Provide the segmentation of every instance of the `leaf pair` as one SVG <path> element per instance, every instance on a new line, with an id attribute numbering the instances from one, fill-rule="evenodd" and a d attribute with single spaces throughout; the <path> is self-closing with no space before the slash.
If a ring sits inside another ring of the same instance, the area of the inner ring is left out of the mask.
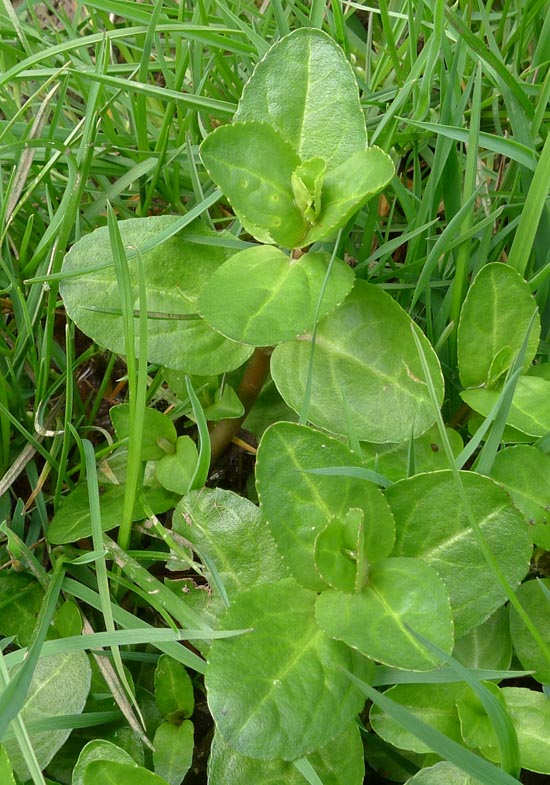
<path id="1" fill-rule="evenodd" d="M 201 158 L 211 177 L 225 193 L 244 228 L 260 242 L 298 249 L 333 236 L 365 202 L 391 180 L 394 170 L 392 160 L 379 148 L 366 149 L 367 137 L 355 76 L 341 49 L 329 36 L 317 29 L 302 29 L 293 32 L 275 45 L 258 65 L 245 88 L 232 125 L 219 127 L 205 139 L 200 150 Z"/>

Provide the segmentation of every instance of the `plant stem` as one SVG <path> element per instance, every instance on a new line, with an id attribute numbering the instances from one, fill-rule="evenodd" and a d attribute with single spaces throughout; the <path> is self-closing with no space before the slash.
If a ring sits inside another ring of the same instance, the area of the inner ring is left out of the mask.
<path id="1" fill-rule="evenodd" d="M 267 378 L 269 372 L 272 347 L 256 348 L 250 360 L 240 384 L 237 390 L 237 394 L 244 407 L 244 414 L 239 418 L 228 418 L 217 422 L 212 429 L 210 434 L 211 444 L 211 465 L 214 465 L 237 434 L 250 410 L 256 401 Z"/>

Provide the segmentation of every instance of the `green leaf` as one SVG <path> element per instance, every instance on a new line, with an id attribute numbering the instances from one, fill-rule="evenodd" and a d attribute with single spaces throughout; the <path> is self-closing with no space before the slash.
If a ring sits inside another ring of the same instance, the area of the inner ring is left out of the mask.
<path id="1" fill-rule="evenodd" d="M 308 427 L 290 423 L 276 423 L 264 432 L 258 451 L 256 470 L 257 489 L 262 509 L 280 552 L 295 578 L 308 589 L 321 590 L 327 586 L 320 577 L 315 564 L 314 547 L 316 537 L 334 517 L 343 519 L 351 508 L 361 508 L 365 517 L 365 550 L 371 563 L 388 556 L 394 544 L 394 523 L 388 506 L 381 492 L 374 484 L 356 477 L 342 476 L 326 476 L 310 474 L 305 470 L 327 466 L 361 466 L 361 460 L 342 443 Z"/>
<path id="2" fill-rule="evenodd" d="M 213 642 L 210 651 L 206 677 L 209 706 L 218 730 L 233 749 L 250 757 L 291 760 L 307 755 L 334 738 L 362 708 L 363 698 L 356 686 L 352 685 L 342 668 L 358 668 L 372 674 L 371 665 L 366 661 L 359 661 L 349 648 L 329 638 L 316 624 L 314 618 L 315 593 L 304 589 L 291 579 L 284 579 L 275 584 L 262 584 L 238 595 L 232 603 L 221 623 L 221 629 L 252 628 L 251 632 L 231 640 Z"/>
<path id="3" fill-rule="evenodd" d="M 456 703 L 459 698 L 470 693 L 470 688 L 459 682 L 449 684 L 409 684 L 397 685 L 387 690 L 384 694 L 416 717 L 458 743 L 463 743 Z M 375 732 L 387 742 L 399 748 L 421 753 L 427 753 L 433 750 L 410 730 L 402 725 L 394 718 L 374 704 L 370 711 L 370 721 Z"/>
<path id="4" fill-rule="evenodd" d="M 491 472 L 492 477 L 506 487 L 516 505 L 522 512 L 529 522 L 534 543 L 546 550 L 550 550 L 550 457 L 535 447 L 526 445 L 520 445 L 500 450 L 495 457 Z"/>
<path id="5" fill-rule="evenodd" d="M 514 607 L 510 607 L 510 630 L 515 652 L 524 669 L 534 671 L 533 677 L 539 681 L 546 684 L 550 682 L 550 663 L 538 646 L 525 626 Z M 541 584 L 550 588 L 550 579 L 528 581 L 521 585 L 517 590 L 516 594 L 523 607 L 527 610 L 530 618 L 544 640 L 550 644 L 550 603 Z"/>
<path id="6" fill-rule="evenodd" d="M 290 33 L 275 44 L 257 66 L 245 87 L 234 120 L 267 122 L 273 125 L 304 161 L 317 157 L 324 159 L 329 170 L 350 158 L 355 152 L 364 150 L 367 142 L 364 114 L 361 108 L 355 75 L 342 50 L 333 39 L 318 29 L 303 28 Z"/>
<path id="7" fill-rule="evenodd" d="M 191 767 L 193 758 L 194 740 L 194 727 L 191 721 L 185 720 L 182 724 L 176 725 L 169 722 L 164 722 L 160 724 L 155 733 L 153 741 L 154 750 L 153 755 L 153 761 L 155 773 L 162 777 L 170 785 L 181 785 L 182 781 Z"/>
<path id="8" fill-rule="evenodd" d="M 181 436 L 177 438 L 175 455 L 165 455 L 157 464 L 155 470 L 156 477 L 163 487 L 176 494 L 183 495 L 188 492 L 193 479 L 198 459 L 198 452 L 195 442 L 188 436 Z"/>
<path id="9" fill-rule="evenodd" d="M 143 413 L 143 434 L 140 458 L 145 461 L 161 459 L 168 452 L 162 445 L 175 445 L 177 437 L 175 425 L 169 417 L 158 410 L 147 407 Z M 130 436 L 131 428 L 129 404 L 124 403 L 111 407 L 109 415 L 114 426 L 117 440 L 123 440 Z"/>
<path id="10" fill-rule="evenodd" d="M 259 583 L 275 581 L 284 576 L 286 572 L 268 527 L 259 508 L 247 499 L 227 490 L 206 488 L 188 494 L 179 502 L 174 513 L 172 524 L 175 531 L 186 539 L 202 558 L 207 557 L 207 563 L 213 565 L 230 599 L 240 591 Z"/>
<path id="11" fill-rule="evenodd" d="M 374 442 L 400 442 L 423 433 L 436 421 L 411 330 L 416 330 L 428 359 L 430 371 L 439 401 L 443 400 L 443 381 L 437 356 L 424 336 L 394 299 L 379 287 L 358 280 L 345 302 L 319 323 L 313 354 L 313 372 L 309 419 L 316 425 L 332 432 L 347 434 L 351 427 L 358 439 Z M 272 375 L 279 391 L 289 406 L 298 412 L 303 407 L 311 356 L 311 335 L 276 347 L 272 357 Z"/>
<path id="12" fill-rule="evenodd" d="M 501 263 L 491 263 L 482 267 L 471 286 L 462 307 L 457 336 L 459 370 L 461 383 L 464 387 L 493 386 L 510 367 L 522 344 L 536 305 L 529 286 L 518 272 L 511 267 Z M 529 338 L 525 359 L 524 370 L 529 367 L 537 351 L 540 334 L 540 319 L 538 313 Z"/>
<path id="13" fill-rule="evenodd" d="M 98 760 L 120 762 L 137 767 L 137 764 L 129 753 L 115 744 L 107 740 L 101 739 L 94 739 L 86 744 L 82 749 L 79 755 L 72 774 L 71 785 L 83 785 L 84 781 L 84 774 L 87 767 L 92 761 Z"/>
<path id="14" fill-rule="evenodd" d="M 465 744 L 474 749 L 492 749 L 492 759 L 499 758 L 499 745 L 495 731 L 495 727 L 491 721 L 485 707 L 478 696 L 469 692 L 457 700 L 457 710 L 461 726 L 461 731 Z M 497 685 L 488 682 L 482 685 L 484 690 L 489 691 L 490 696 L 495 700 L 496 706 L 507 718 L 507 722 L 512 723 L 507 715 L 504 697 Z M 519 753 L 517 737 L 511 745 L 519 763 Z M 504 737 L 504 733 L 500 743 L 502 748 Z M 517 766 L 516 776 L 519 772 L 519 766 Z"/>
<path id="15" fill-rule="evenodd" d="M 166 780 L 144 768 L 134 765 L 113 761 L 97 760 L 90 763 L 85 770 L 84 776 L 83 785 L 169 785 Z"/>
<path id="16" fill-rule="evenodd" d="M 534 437 L 543 437 L 550 431 L 550 380 L 529 375 L 519 377 L 507 420 L 507 424 L 517 430 Z M 500 389 L 470 389 L 461 392 L 461 397 L 470 407 L 484 416 L 487 416 L 500 395 Z"/>
<path id="17" fill-rule="evenodd" d="M 292 763 L 281 760 L 260 760 L 246 757 L 232 750 L 217 731 L 214 736 L 208 768 L 209 785 L 283 785 L 304 785 L 305 780 Z M 308 759 L 324 785 L 362 785 L 364 778 L 364 764 L 363 747 L 358 727 L 354 721 L 347 726 L 346 730 L 324 746 L 309 755 Z"/>
<path id="18" fill-rule="evenodd" d="M 200 222 L 195 222 L 179 233 L 150 250 L 142 250 L 143 268 L 147 290 L 148 321 L 147 355 L 150 362 L 200 375 L 217 374 L 240 367 L 252 353 L 251 349 L 227 340 L 199 318 L 184 318 L 197 315 L 196 303 L 203 286 L 219 266 L 231 255 L 231 251 L 219 245 L 208 245 L 192 242 L 190 238 L 198 236 L 201 240 L 219 238 L 219 234 L 206 229 Z M 85 273 L 62 280 L 60 289 L 67 312 L 81 330 L 99 344 L 119 354 L 124 354 L 126 350 L 122 325 L 121 300 L 107 227 L 101 227 L 77 242 L 65 258 L 62 269 L 65 274 Z M 122 221 L 118 224 L 124 245 L 130 249 L 146 249 L 158 234 L 180 220 L 177 216 L 156 216 Z M 139 308 L 136 254 L 128 253 L 129 271 L 135 307 Z M 139 343 L 135 351 L 139 355 Z"/>
<path id="19" fill-rule="evenodd" d="M 0 744 L 0 780 L 3 785 L 16 785 L 12 767 L 7 753 L 4 747 Z M 297 784 L 301 785 L 301 783 Z"/>
<path id="20" fill-rule="evenodd" d="M 291 185 L 296 205 L 307 222 L 311 224 L 315 223 L 321 210 L 322 202 L 322 191 L 326 166 L 326 162 L 321 158 L 315 157 L 300 164 L 291 176 Z"/>
<path id="21" fill-rule="evenodd" d="M 37 616 L 41 607 L 44 594 L 43 588 L 30 574 L 12 572 L 0 572 L 0 634 L 7 637 L 14 636 L 22 647 L 30 643 Z"/>
<path id="22" fill-rule="evenodd" d="M 525 769 L 543 774 L 550 775 L 550 700 L 545 694 L 524 688 L 504 687 L 502 691 L 508 711 L 515 726 L 519 741 L 521 765 Z M 490 758 L 490 751 L 483 748 L 482 752 Z"/>
<path id="23" fill-rule="evenodd" d="M 278 249 L 267 246 L 255 246 L 238 253 L 218 269 L 204 289 L 199 300 L 199 310 L 204 319 L 215 329 L 227 337 L 255 346 L 266 346 L 290 340 L 313 328 L 317 305 L 325 279 L 330 259 L 329 253 L 306 253 L 298 259 L 292 259 Z M 353 287 L 354 275 L 352 269 L 340 260 L 336 260 L 321 302 L 319 318 L 323 317 L 343 301 Z"/>
<path id="24" fill-rule="evenodd" d="M 77 541 L 92 534 L 92 527 L 87 484 L 82 483 L 63 500 L 58 512 L 54 515 L 47 532 L 47 538 L 50 543 L 55 545 Z M 125 489 L 123 485 L 107 486 L 100 498 L 101 520 L 103 531 L 108 531 L 120 525 Z M 145 497 L 149 506 L 155 514 L 159 514 L 172 508 L 176 500 L 174 496 L 164 489 L 145 490 Z M 141 520 L 147 518 L 147 513 L 137 501 L 135 506 L 132 520 Z"/>
<path id="25" fill-rule="evenodd" d="M 351 508 L 342 520 L 334 517 L 316 537 L 314 548 L 314 555 L 315 565 L 322 579 L 331 587 L 350 593 L 359 592 L 363 589 L 368 577 L 368 555 L 365 549 L 365 524 L 363 511 L 357 508 Z"/>
<path id="26" fill-rule="evenodd" d="M 509 628 L 508 607 L 502 606 L 484 622 L 456 641 L 452 656 L 465 666 L 472 669 L 507 670 L 510 666 L 512 658 L 512 643 Z"/>
<path id="27" fill-rule="evenodd" d="M 352 216 L 371 198 L 388 185 L 395 173 L 394 165 L 390 157 L 378 147 L 371 147 L 366 150 L 357 152 L 333 170 L 328 171 L 325 177 L 321 197 L 321 210 L 314 224 L 308 232 L 304 244 L 308 245 L 323 240 L 327 240 L 334 236 L 337 230 L 345 225 Z"/>
<path id="28" fill-rule="evenodd" d="M 421 558 L 434 567 L 446 584 L 451 598 L 456 636 L 460 637 L 487 619 L 507 598 L 504 588 L 494 580 L 487 581 L 488 566 L 468 517 L 462 498 L 450 470 L 416 476 L 396 483 L 387 489 L 385 494 L 395 517 L 396 527 L 396 542 L 393 555 Z M 471 472 L 461 472 L 462 480 L 469 504 L 481 531 L 500 569 L 512 587 L 517 586 L 527 573 L 532 549 L 528 528 L 524 518 L 514 506 L 504 489 L 488 478 Z"/>
<path id="29" fill-rule="evenodd" d="M 239 418 L 243 416 L 245 412 L 243 405 L 234 389 L 230 385 L 226 384 L 222 387 L 215 390 L 213 402 L 204 409 L 204 416 L 209 421 L 217 421 L 223 419 Z"/>
<path id="30" fill-rule="evenodd" d="M 162 654 L 157 663 L 154 676 L 154 689 L 155 701 L 162 717 L 170 717 L 177 714 L 180 718 L 187 718 L 191 716 L 194 710 L 194 695 L 192 682 L 184 666 L 166 654 Z"/>
<path id="31" fill-rule="evenodd" d="M 91 669 L 87 655 L 82 650 L 39 659 L 35 668 L 26 700 L 20 715 L 25 724 L 48 717 L 69 714 L 80 714 L 84 707 L 91 682 Z M 71 729 L 61 729 L 34 733 L 30 732 L 30 740 L 40 767 L 45 768 L 56 753 L 63 745 L 71 733 Z M 13 738 L 3 742 L 14 770 L 18 777 L 25 782 L 31 777 L 17 741 Z"/>
<path id="32" fill-rule="evenodd" d="M 395 444 L 361 443 L 363 462 L 366 467 L 374 469 L 393 482 L 406 478 L 409 474 L 409 469 L 411 442 L 410 438 L 405 441 Z M 411 474 L 416 474 L 449 468 L 449 462 L 436 424 L 422 435 L 413 440 L 412 449 L 414 460 L 414 470 Z M 446 428 L 446 433 L 451 445 L 454 455 L 458 455 L 463 447 L 463 442 L 459 432 L 450 428 Z"/>
<path id="33" fill-rule="evenodd" d="M 249 122 L 221 126 L 206 137 L 200 148 L 201 158 L 211 178 L 223 191 L 245 229 L 261 242 L 270 243 L 275 242 L 289 248 L 298 247 L 303 244 L 308 224 L 295 203 L 291 182 L 292 173 L 300 164 L 300 159 L 296 151 L 272 126 L 265 123 Z"/>
<path id="34" fill-rule="evenodd" d="M 443 782 L 446 785 L 483 785 L 480 780 L 475 779 L 453 764 L 446 761 L 442 761 L 432 766 L 422 769 L 405 783 L 405 785 L 442 785 Z"/>
<path id="35" fill-rule="evenodd" d="M 450 654 L 453 646 L 453 623 L 448 593 L 444 583 L 433 569 L 418 559 L 391 558 L 377 563 L 370 568 L 368 583 L 361 594 L 348 594 L 333 590 L 323 592 L 318 598 L 316 605 L 316 618 L 320 626 L 331 636 L 346 643 L 372 659 L 394 667 L 417 670 L 428 670 L 441 663 L 414 637 L 413 632 L 422 634 L 444 651 Z"/>

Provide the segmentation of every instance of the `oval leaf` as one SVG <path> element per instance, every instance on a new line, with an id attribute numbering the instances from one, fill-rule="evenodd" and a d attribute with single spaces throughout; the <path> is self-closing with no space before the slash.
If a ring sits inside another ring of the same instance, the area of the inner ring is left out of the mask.
<path id="1" fill-rule="evenodd" d="M 205 680 L 208 693 L 208 703 L 218 730 L 233 749 L 249 757 L 290 760 L 306 755 L 335 738 L 362 708 L 364 698 L 346 675 L 343 669 L 372 671 L 367 661 L 358 662 L 350 648 L 329 638 L 317 625 L 314 618 L 315 593 L 304 589 L 290 578 L 274 584 L 259 585 L 235 598 L 220 625 L 222 629 L 252 628 L 251 632 L 234 638 L 214 641 L 210 650 Z"/>
<path id="2" fill-rule="evenodd" d="M 162 722 L 156 730 L 153 741 L 154 750 L 153 755 L 153 761 L 155 773 L 162 777 L 170 785 L 180 785 L 191 766 L 193 758 L 194 740 L 194 727 L 192 721 L 186 720 L 180 724 L 173 724 L 169 722 Z"/>
<path id="3" fill-rule="evenodd" d="M 355 287 L 344 303 L 319 323 L 313 355 L 313 377 L 309 413 L 309 418 L 315 425 L 345 435 L 352 429 L 357 438 L 373 442 L 399 442 L 421 434 L 436 421 L 412 332 L 414 328 L 421 341 L 439 403 L 443 398 L 443 380 L 437 356 L 427 340 L 403 309 L 379 287 L 356 280 Z M 274 380 L 282 396 L 291 408 L 299 412 L 303 407 L 311 356 L 311 336 L 304 336 L 298 340 L 278 346 L 273 353 L 271 367 Z"/>
<path id="4" fill-rule="evenodd" d="M 507 596 L 502 586 L 493 578 L 468 517 L 451 471 L 442 471 L 416 476 L 393 484 L 385 493 L 396 520 L 396 541 L 394 555 L 421 558 L 434 567 L 446 584 L 450 595 L 457 637 L 462 636 L 482 622 L 507 600 Z M 532 548 L 527 524 L 504 489 L 489 478 L 470 472 L 460 472 L 471 510 L 490 550 L 511 587 L 516 587 L 528 572 Z"/>
<path id="5" fill-rule="evenodd" d="M 416 670 L 430 670 L 441 662 L 432 655 L 412 633 L 416 632 L 427 638 L 445 652 L 450 654 L 453 646 L 453 625 L 449 597 L 444 583 L 433 569 L 418 559 L 391 558 L 373 565 L 369 571 L 368 583 L 361 594 L 350 594 L 334 590 L 323 592 L 318 598 L 316 605 L 316 617 L 319 624 L 330 636 L 343 641 L 372 659 L 393 667 Z"/>
<path id="6" fill-rule="evenodd" d="M 550 430 L 550 380 L 533 376 L 519 376 L 506 423 L 518 431 L 533 437 L 544 437 Z M 486 417 L 499 398 L 500 390 L 480 388 L 467 390 L 460 393 L 463 400 L 475 411 Z"/>
<path id="7" fill-rule="evenodd" d="M 257 246 L 245 250 L 235 255 L 214 274 L 203 291 L 199 300 L 199 310 L 204 319 L 215 329 L 227 337 L 255 346 L 266 346 L 290 340 L 313 328 L 316 310 L 330 260 L 329 253 L 306 253 L 298 259 L 292 259 L 279 250 L 268 246 Z M 343 301 L 353 287 L 354 273 L 343 261 L 336 260 L 322 297 L 319 318 L 323 317 Z"/>
<path id="8" fill-rule="evenodd" d="M 464 387 L 493 386 L 509 368 L 520 349 L 536 306 L 529 286 L 515 269 L 501 262 L 484 265 L 474 280 L 466 297 L 462 308 L 457 335 L 458 357 L 460 380 Z M 540 334 L 540 320 L 538 313 L 529 338 L 525 359 L 525 370 L 529 367 L 537 351 Z"/>
<path id="9" fill-rule="evenodd" d="M 204 488 L 187 494 L 177 506 L 172 519 L 173 529 L 195 548 L 199 555 L 205 555 L 214 566 L 230 599 L 239 592 L 256 584 L 276 581 L 287 574 L 261 510 L 252 502 L 228 490 Z"/>
<path id="10" fill-rule="evenodd" d="M 244 228 L 261 242 L 269 243 L 276 242 L 286 247 L 293 248 L 303 244 L 308 224 L 295 203 L 291 182 L 292 173 L 300 164 L 300 159 L 294 148 L 269 124 L 250 122 L 221 126 L 210 134 L 203 142 L 200 149 L 201 158 L 210 176 L 226 195 Z"/>
<path id="11" fill-rule="evenodd" d="M 149 361 L 193 374 L 206 375 L 220 373 L 240 367 L 252 353 L 252 349 L 225 339 L 198 317 L 196 303 L 202 287 L 219 266 L 230 256 L 231 252 L 218 245 L 196 244 L 185 238 L 199 235 L 202 239 L 220 237 L 197 222 L 149 251 L 142 251 L 143 269 L 147 290 L 148 331 L 147 356 Z M 99 344 L 119 354 L 125 354 L 126 350 L 121 312 L 121 300 L 107 227 L 101 227 L 77 242 L 64 259 L 62 271 L 69 274 L 81 271 L 85 274 L 63 280 L 60 290 L 68 314 L 82 331 Z M 123 243 L 129 250 L 145 248 L 161 232 L 180 219 L 172 215 L 122 220 L 119 227 Z M 129 255 L 128 262 L 136 316 L 139 308 L 136 256 Z M 97 265 L 109 264 L 103 269 L 93 271 Z M 139 342 L 136 336 L 136 352 L 139 356 Z M 196 315 L 193 319 L 180 318 Z"/>
<path id="12" fill-rule="evenodd" d="M 283 785 L 304 785 L 305 780 L 293 764 L 282 760 L 259 760 L 243 756 L 230 748 L 219 733 L 215 733 L 209 761 L 208 778 L 209 785 Z M 333 740 L 309 755 L 308 759 L 324 785 L 362 785 L 364 778 L 364 763 L 363 746 L 357 724 L 351 723 L 345 731 Z"/>
<path id="13" fill-rule="evenodd" d="M 82 650 L 39 659 L 35 669 L 25 703 L 20 713 L 21 718 L 26 725 L 36 720 L 68 714 L 80 714 L 83 710 L 91 683 L 91 667 L 87 656 Z M 70 735 L 71 729 L 61 729 L 34 733 L 30 732 L 30 741 L 40 768 L 45 768 Z M 12 738 L 3 742 L 14 770 L 21 781 L 25 782 L 31 778 L 23 755 L 16 740 Z"/>
<path id="14" fill-rule="evenodd" d="M 550 457 L 535 447 L 525 444 L 499 450 L 495 457 L 491 471 L 491 476 L 503 485 L 510 493 L 514 502 L 529 522 L 534 543 L 546 550 L 550 550 Z"/>
<path id="15" fill-rule="evenodd" d="M 533 677 L 544 684 L 550 683 L 550 662 L 544 652 L 540 649 L 513 606 L 510 606 L 510 630 L 515 652 L 524 669 L 534 671 Z M 542 581 L 538 580 L 528 581 L 518 588 L 516 594 L 522 606 L 527 610 L 530 619 L 550 649 L 550 601 L 544 589 L 544 585 L 550 591 L 550 578 Z"/>
<path id="16" fill-rule="evenodd" d="M 142 767 L 114 761 L 97 760 L 90 763 L 85 770 L 84 776 L 83 785 L 170 785 L 165 779 Z"/>
<path id="17" fill-rule="evenodd" d="M 71 782 L 71 785 L 83 785 L 84 781 L 84 773 L 87 767 L 92 761 L 99 760 L 103 760 L 120 762 L 136 767 L 138 765 L 127 751 L 109 741 L 102 739 L 94 739 L 86 744 L 82 749 L 73 770 Z"/>
<path id="18" fill-rule="evenodd" d="M 296 579 L 304 586 L 316 590 L 327 588 L 315 565 L 314 546 L 316 538 L 334 516 L 343 520 L 351 508 L 361 508 L 365 517 L 364 533 L 365 550 L 371 563 L 389 556 L 394 542 L 394 523 L 388 506 L 380 490 L 373 483 L 354 477 L 309 474 L 306 470 L 330 466 L 361 466 L 359 458 L 342 443 L 308 427 L 290 423 L 277 423 L 266 430 L 259 445 L 256 468 L 257 489 L 262 509 L 281 554 Z"/>
<path id="19" fill-rule="evenodd" d="M 288 34 L 272 47 L 257 66 L 245 87 L 234 120 L 267 122 L 273 125 L 304 161 L 317 157 L 324 159 L 330 169 L 351 158 L 354 153 L 365 149 L 367 142 L 364 114 L 361 108 L 355 75 L 342 50 L 332 38 L 319 29 L 303 28 Z"/>

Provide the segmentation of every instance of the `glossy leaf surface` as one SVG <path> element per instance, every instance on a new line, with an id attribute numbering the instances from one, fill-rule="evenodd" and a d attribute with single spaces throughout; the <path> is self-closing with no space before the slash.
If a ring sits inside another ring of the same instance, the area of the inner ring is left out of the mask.
<path id="1" fill-rule="evenodd" d="M 527 445 L 520 445 L 499 450 L 495 458 L 490 475 L 506 487 L 515 503 L 525 516 L 529 523 L 533 541 L 546 550 L 550 550 L 550 457 L 537 448 Z"/>
<path id="2" fill-rule="evenodd" d="M 290 248 L 303 244 L 308 224 L 296 205 L 291 183 L 292 172 L 302 163 L 296 150 L 273 126 L 266 123 L 248 122 L 222 126 L 209 134 L 200 147 L 201 158 L 210 176 L 223 191 L 246 230 L 261 242 L 270 243 L 274 242 Z"/>
<path id="3" fill-rule="evenodd" d="M 463 696 L 469 694 L 469 689 L 465 684 L 452 683 L 450 684 L 401 684 L 390 688 L 385 694 L 427 724 L 435 728 L 458 743 L 462 743 L 461 729 L 456 704 L 457 700 Z M 375 705 L 370 709 L 370 721 L 375 732 L 389 743 L 399 748 L 414 751 L 418 753 L 427 753 L 431 751 L 426 744 Z"/>
<path id="4" fill-rule="evenodd" d="M 453 645 L 453 622 L 448 594 L 444 583 L 433 569 L 418 559 L 391 558 L 374 564 L 369 571 L 368 583 L 361 593 L 353 594 L 332 590 L 321 593 L 316 604 L 316 618 L 319 624 L 330 636 L 343 641 L 372 659 L 393 667 L 416 670 L 428 670 L 440 663 L 412 633 L 416 632 L 427 638 L 445 652 L 450 653 Z"/>
<path id="5" fill-rule="evenodd" d="M 351 508 L 360 508 L 365 515 L 364 532 L 365 552 L 371 562 L 387 557 L 391 551 L 394 541 L 394 525 L 390 510 L 380 490 L 373 483 L 353 477 L 312 475 L 306 470 L 331 466 L 361 466 L 358 456 L 340 442 L 308 427 L 290 423 L 277 423 L 266 430 L 259 446 L 256 468 L 257 489 L 262 509 L 281 554 L 297 581 L 307 588 L 319 590 L 327 587 L 321 578 L 315 563 L 314 548 L 316 538 L 334 516 L 343 519 Z"/>
<path id="6" fill-rule="evenodd" d="M 520 349 L 536 307 L 529 286 L 515 269 L 502 263 L 491 263 L 482 267 L 471 286 L 463 305 L 457 335 L 460 381 L 464 387 L 494 386 L 497 381 L 509 368 Z M 540 333 L 540 320 L 538 313 L 529 338 L 525 361 L 525 370 L 531 363 L 537 350 Z"/>
<path id="7" fill-rule="evenodd" d="M 321 195 L 321 210 L 314 224 L 308 232 L 304 244 L 306 245 L 333 237 L 338 229 L 344 226 L 357 211 L 371 198 L 389 184 L 395 173 L 394 165 L 390 157 L 379 148 L 374 146 L 356 153 L 337 167 L 326 174 Z"/>
<path id="8" fill-rule="evenodd" d="M 170 722 L 162 722 L 155 731 L 153 742 L 154 749 L 153 756 L 154 772 L 163 778 L 170 785 L 180 785 L 190 768 L 193 760 L 194 738 L 194 726 L 190 720 L 186 720 L 180 724 L 174 724 Z"/>
<path id="9" fill-rule="evenodd" d="M 313 328 L 316 309 L 326 275 L 330 257 L 329 253 L 306 253 L 298 259 L 292 259 L 278 249 L 267 246 L 256 246 L 238 253 L 218 269 L 210 279 L 202 293 L 198 304 L 201 315 L 214 328 L 227 337 L 255 346 L 267 346 L 290 340 Z M 319 317 L 323 317 L 343 301 L 352 288 L 354 279 L 353 271 L 343 262 L 336 260 L 321 302 Z"/>
<path id="10" fill-rule="evenodd" d="M 313 376 L 309 418 L 316 426 L 345 435 L 351 428 L 359 439 L 372 442 L 400 442 L 410 438 L 412 433 L 419 436 L 434 423 L 435 417 L 422 371 L 412 331 L 416 331 L 426 355 L 438 400 L 443 401 L 443 381 L 437 356 L 424 336 L 394 299 L 378 287 L 358 280 L 345 302 L 319 323 L 313 355 Z M 289 406 L 299 412 L 303 406 L 312 349 L 310 335 L 276 347 L 272 357 L 272 375 L 279 391 Z"/>
<path id="11" fill-rule="evenodd" d="M 259 63 L 245 87 L 234 120 L 268 122 L 273 125 L 304 161 L 316 157 L 324 159 L 330 169 L 349 159 L 354 153 L 366 149 L 367 139 L 364 116 L 360 104 L 356 78 L 341 49 L 332 38 L 319 29 L 303 28 L 290 33 L 273 46 L 263 60 Z"/>
<path id="12" fill-rule="evenodd" d="M 510 609 L 510 630 L 515 652 L 524 669 L 534 671 L 533 677 L 539 681 L 546 684 L 550 683 L 550 662 L 535 641 L 512 605 Z M 516 594 L 523 607 L 528 611 L 529 617 L 548 647 L 550 648 L 550 602 L 544 591 L 544 585 L 550 590 L 550 579 L 546 578 L 542 582 L 538 580 L 527 581 L 518 588 Z"/>
<path id="13" fill-rule="evenodd" d="M 83 785 L 169 785 L 166 780 L 145 768 L 139 766 L 118 762 L 101 760 L 97 760 L 90 763 L 86 769 L 84 775 Z"/>
<path id="14" fill-rule="evenodd" d="M 292 763 L 281 760 L 259 760 L 243 756 L 231 749 L 219 734 L 215 733 L 209 764 L 209 785 L 242 785 L 246 783 L 260 785 L 304 785 L 305 780 Z M 308 759 L 324 785 L 362 785 L 364 777 L 364 769 L 363 746 L 357 725 L 353 722 L 347 729 L 333 740 L 309 755 Z"/>
<path id="15" fill-rule="evenodd" d="M 361 708 L 365 699 L 344 673 L 345 668 L 356 670 L 357 657 L 348 647 L 329 638 L 317 625 L 314 618 L 315 593 L 304 589 L 290 578 L 274 584 L 263 584 L 237 595 L 219 626 L 223 629 L 253 629 L 249 633 L 222 641 L 214 641 L 209 652 L 206 680 L 209 706 L 218 730 L 233 749 L 249 757 L 290 760 L 307 755 L 335 738 Z M 368 674 L 371 667 L 365 662 L 360 669 Z"/>
<path id="16" fill-rule="evenodd" d="M 550 380 L 529 375 L 519 377 L 506 423 L 513 428 L 532 437 L 544 437 L 550 430 Z M 500 390 L 479 388 L 466 390 L 461 393 L 463 400 L 475 411 L 486 417 L 500 396 Z"/>
<path id="17" fill-rule="evenodd" d="M 408 556 L 422 559 L 435 568 L 446 584 L 450 595 L 457 637 L 461 637 L 482 622 L 506 601 L 506 592 L 496 580 L 488 579 L 490 570 L 469 520 L 461 497 L 450 470 L 416 476 L 399 482 L 388 488 L 385 495 L 392 509 L 396 523 L 396 543 L 393 555 Z M 461 476 L 469 504 L 486 542 L 506 579 L 513 588 L 527 575 L 532 548 L 528 527 L 521 513 L 513 506 L 507 493 L 489 478 L 469 472 L 462 472 Z"/>
<path id="18" fill-rule="evenodd" d="M 86 744 L 82 749 L 73 770 L 71 782 L 71 785 L 83 785 L 84 781 L 84 773 L 88 765 L 95 760 L 104 760 L 125 763 L 131 766 L 136 766 L 138 765 L 127 751 L 110 741 L 103 739 L 94 739 Z"/>

